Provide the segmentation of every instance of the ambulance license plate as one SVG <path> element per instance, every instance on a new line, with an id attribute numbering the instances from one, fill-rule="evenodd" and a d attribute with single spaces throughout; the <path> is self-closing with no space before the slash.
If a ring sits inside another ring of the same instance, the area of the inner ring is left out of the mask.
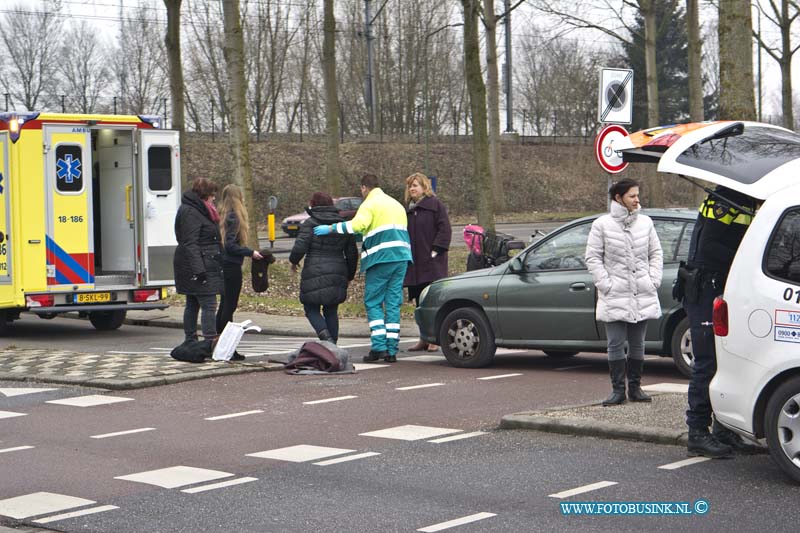
<path id="1" fill-rule="evenodd" d="M 77 295 L 77 303 L 98 303 L 107 302 L 111 301 L 111 294 L 108 292 L 103 292 L 99 293 L 86 293 Z"/>

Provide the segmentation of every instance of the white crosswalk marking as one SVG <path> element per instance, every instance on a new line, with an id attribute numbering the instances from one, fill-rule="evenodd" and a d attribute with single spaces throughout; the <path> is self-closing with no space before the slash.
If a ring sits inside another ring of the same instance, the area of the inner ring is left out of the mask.
<path id="1" fill-rule="evenodd" d="M 166 488 L 175 488 L 234 476 L 234 474 L 220 471 L 184 466 L 175 466 L 166 468 L 115 477 L 114 479 L 130 481 L 154 485 Z"/>
<path id="2" fill-rule="evenodd" d="M 459 429 L 455 429 L 412 425 L 405 425 L 359 434 L 361 436 L 365 436 L 381 438 L 411 441 L 435 438 L 436 437 L 463 432 Z"/>
<path id="3" fill-rule="evenodd" d="M 563 498 L 567 498 L 576 495 L 612 486 L 618 484 L 617 482 L 605 481 L 595 483 L 549 495 L 549 497 L 562 499 Z"/>
<path id="4" fill-rule="evenodd" d="M 18 519 L 22 519 L 34 516 L 52 513 L 74 508 L 95 504 L 97 502 L 90 500 L 61 494 L 46 492 L 38 492 L 3 500 L 0 500 L 0 515 Z"/>

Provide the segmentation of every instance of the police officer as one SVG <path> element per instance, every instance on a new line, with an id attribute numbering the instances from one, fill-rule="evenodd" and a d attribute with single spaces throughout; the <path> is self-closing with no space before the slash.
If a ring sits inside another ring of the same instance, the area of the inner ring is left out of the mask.
<path id="1" fill-rule="evenodd" d="M 714 420 L 711 434 L 708 429 L 712 422 L 712 409 L 709 394 L 709 384 L 716 371 L 716 353 L 712 319 L 714 299 L 723 293 L 725 283 L 734 257 L 755 212 L 756 199 L 718 185 L 715 191 L 707 196 L 701 205 L 692 237 L 687 264 L 679 275 L 685 283 L 683 305 L 689 319 L 694 359 L 694 363 L 688 393 L 688 408 L 685 419 L 689 428 L 688 451 L 689 456 L 704 456 L 714 458 L 729 456 L 732 452 L 747 453 L 753 452 L 756 448 L 747 444 L 736 434 Z"/>

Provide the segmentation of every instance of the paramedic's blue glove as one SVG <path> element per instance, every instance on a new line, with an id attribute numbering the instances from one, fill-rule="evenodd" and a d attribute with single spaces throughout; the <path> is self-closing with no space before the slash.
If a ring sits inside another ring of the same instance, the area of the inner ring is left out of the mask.
<path id="1" fill-rule="evenodd" d="M 315 227 L 314 227 L 313 231 L 315 236 L 322 236 L 330 234 L 332 231 L 332 226 L 330 225 L 319 225 Z"/>

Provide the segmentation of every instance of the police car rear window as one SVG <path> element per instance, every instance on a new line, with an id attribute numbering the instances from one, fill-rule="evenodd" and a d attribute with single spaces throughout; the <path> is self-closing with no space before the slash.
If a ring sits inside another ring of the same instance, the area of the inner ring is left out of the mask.
<path id="1" fill-rule="evenodd" d="M 794 208 L 785 213 L 772 237 L 766 253 L 765 267 L 768 274 L 775 278 L 800 285 L 800 209 Z"/>
<path id="2" fill-rule="evenodd" d="M 752 184 L 773 170 L 790 161 L 800 158 L 800 136 L 792 132 L 760 126 L 746 126 L 742 133 L 709 140 L 694 145 L 677 157 L 677 162 L 683 164 L 720 175 L 744 184 Z"/>

